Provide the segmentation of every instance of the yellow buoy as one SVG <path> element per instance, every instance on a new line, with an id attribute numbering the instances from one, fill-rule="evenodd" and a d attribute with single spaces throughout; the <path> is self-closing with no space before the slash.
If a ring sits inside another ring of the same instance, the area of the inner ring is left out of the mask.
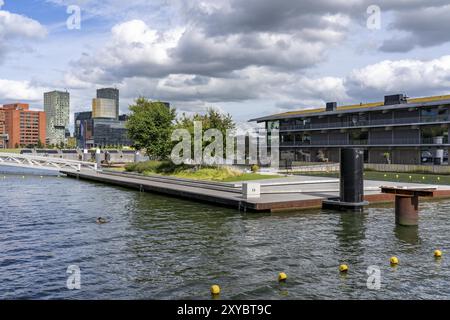
<path id="1" fill-rule="evenodd" d="M 287 274 L 283 272 L 279 273 L 278 277 L 278 281 L 283 282 L 281 281 L 286 281 L 287 279 Z"/>
<path id="2" fill-rule="evenodd" d="M 349 269 L 347 265 L 345 264 L 341 264 L 339 267 L 339 271 L 343 273 L 346 272 L 348 272 L 348 268 Z"/>
<path id="3" fill-rule="evenodd" d="M 412 176 L 409 176 L 409 179 L 412 179 Z"/>
<path id="4" fill-rule="evenodd" d="M 434 251 L 434 255 L 437 259 L 438 258 L 442 257 L 442 252 L 440 250 L 436 250 Z"/>
<path id="5" fill-rule="evenodd" d="M 396 265 L 400 262 L 399 261 L 397 257 L 394 256 L 390 258 L 390 264 L 392 265 Z"/>
<path id="6" fill-rule="evenodd" d="M 424 175 L 422 178 L 424 181 L 426 179 Z"/>
<path id="7" fill-rule="evenodd" d="M 211 288 L 211 294 L 214 295 L 219 295 L 220 293 L 220 287 L 217 285 L 212 285 Z"/>
<path id="8" fill-rule="evenodd" d="M 384 174 L 384 177 L 387 177 L 387 174 Z"/>

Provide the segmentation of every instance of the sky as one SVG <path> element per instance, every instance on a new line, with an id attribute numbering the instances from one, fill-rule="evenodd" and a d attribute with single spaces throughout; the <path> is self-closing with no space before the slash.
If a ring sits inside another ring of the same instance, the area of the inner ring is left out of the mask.
<path id="1" fill-rule="evenodd" d="M 209 106 L 231 114 L 236 121 L 244 125 L 251 118 L 287 111 L 324 106 L 325 102 L 336 101 L 340 105 L 382 100 L 384 95 L 402 93 L 411 97 L 450 94 L 450 0 L 192 0 L 188 1 L 178 0 L 0 0 L 0 104 L 20 101 L 30 103 L 33 109 L 43 109 L 43 92 L 53 90 L 68 90 L 71 95 L 71 113 L 90 110 L 98 87 L 116 87 L 121 91 L 121 113 L 127 113 L 129 105 L 139 96 L 171 103 L 180 113 L 204 112 Z"/>

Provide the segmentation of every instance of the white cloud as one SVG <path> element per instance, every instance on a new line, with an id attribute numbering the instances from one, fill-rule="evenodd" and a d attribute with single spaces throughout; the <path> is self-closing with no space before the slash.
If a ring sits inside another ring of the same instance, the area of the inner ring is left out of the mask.
<path id="1" fill-rule="evenodd" d="M 448 0 L 380 0 L 383 22 L 393 21 L 391 32 L 365 30 L 366 8 L 374 2 L 370 0 L 265 1 L 261 0 L 207 0 L 191 1 L 169 0 L 153 13 L 154 6 L 159 0 L 152 1 L 149 8 L 149 1 L 133 0 L 128 1 L 108 0 L 100 2 L 92 0 L 48 0 L 62 5 L 79 4 L 84 12 L 100 15 L 114 24 L 107 38 L 96 42 L 97 47 L 90 47 L 72 63 L 64 78 L 64 86 L 86 95 L 86 107 L 95 87 L 117 85 L 121 91 L 122 107 L 140 95 L 171 102 L 185 110 L 200 110 L 209 105 L 241 104 L 255 109 L 261 101 L 283 109 L 295 109 L 303 107 L 317 107 L 328 101 L 351 103 L 366 100 L 379 100 L 387 93 L 404 92 L 414 96 L 445 92 L 449 87 L 448 57 L 425 61 L 407 59 L 394 61 L 385 59 L 393 57 L 389 53 L 375 52 L 380 43 L 389 44 L 389 40 L 409 33 L 425 35 L 429 22 L 436 26 L 436 21 L 425 17 L 421 20 L 422 30 L 411 30 L 409 23 L 416 21 L 408 18 L 410 14 L 439 12 Z M 442 27 L 440 33 L 432 33 L 434 40 L 423 47 L 446 42 L 448 28 Z M 419 44 L 415 42 L 393 42 L 390 51 L 408 50 Z M 360 55 L 354 48 L 368 40 L 378 44 Z M 381 60 L 385 60 L 349 72 L 355 65 L 361 66 Z M 163 7 L 176 11 L 173 15 L 164 11 Z M 429 51 L 425 56 L 432 57 L 440 54 Z M 321 68 L 323 62 L 329 59 L 328 63 Z"/>
<path id="2" fill-rule="evenodd" d="M 9 11 L 0 10 L 0 38 L 4 39 L 17 37 L 34 38 L 42 38 L 46 36 L 47 32 L 45 28 L 38 22 L 25 16 L 12 13 L 8 12 Z"/>
<path id="3" fill-rule="evenodd" d="M 448 30 L 450 27 L 450 4 L 440 6 L 431 6 L 427 8 L 422 8 L 397 12 L 394 22 L 390 26 L 390 31 L 400 31 L 401 36 L 396 35 L 386 40 L 380 48 L 384 51 L 391 52 L 406 52 L 411 50 L 416 47 L 429 47 L 439 45 L 450 41 L 450 34 Z"/>
<path id="4" fill-rule="evenodd" d="M 412 96 L 431 94 L 449 93 L 450 89 L 450 54 L 439 58 L 425 61 L 409 59 L 393 61 L 387 60 L 352 71 L 345 81 L 345 85 L 350 96 L 363 97 L 380 99 L 384 94 L 391 93 L 406 93 Z"/>
<path id="5" fill-rule="evenodd" d="M 165 31 L 159 31 L 152 28 L 144 21 L 136 19 L 115 25 L 112 29 L 110 38 L 103 47 L 97 48 L 90 54 L 83 55 L 78 61 L 71 62 L 73 67 L 68 78 L 73 82 L 90 82 L 94 84 L 120 82 L 127 78 L 138 77 L 163 78 L 178 74 L 216 78 L 236 77 L 233 73 L 252 67 L 264 67 L 290 71 L 313 67 L 323 59 L 327 49 L 342 40 L 344 36 L 341 31 L 330 28 L 319 29 L 313 28 L 305 28 L 295 33 L 271 32 L 267 31 L 245 34 L 209 35 L 204 29 L 193 26 L 176 27 Z M 341 26 L 348 23 L 336 16 L 326 15 L 323 20 Z"/>
<path id="6" fill-rule="evenodd" d="M 16 40 L 33 39 L 43 39 L 47 34 L 47 30 L 38 22 L 25 16 L 12 13 L 4 10 L 0 10 L 0 63 L 2 62 L 2 58 L 7 52 L 13 48 Z M 2 0 L 0 0 L 0 8 L 4 4 Z"/>
<path id="7" fill-rule="evenodd" d="M 32 84 L 28 81 L 20 81 L 12 80 L 0 79 L 0 101 L 18 101 L 37 102 L 42 100 L 43 92 L 47 89 L 40 86 Z"/>

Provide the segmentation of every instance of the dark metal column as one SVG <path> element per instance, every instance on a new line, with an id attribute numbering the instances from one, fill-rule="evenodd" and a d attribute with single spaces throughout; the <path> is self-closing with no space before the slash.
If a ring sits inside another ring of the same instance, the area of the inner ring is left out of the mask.
<path id="1" fill-rule="evenodd" d="M 355 149 L 341 149 L 340 183 L 340 199 L 342 202 L 355 203 L 359 203 L 363 201 L 364 189 L 363 183 L 364 157 L 364 151 L 361 149 Z"/>
<path id="2" fill-rule="evenodd" d="M 340 198 L 323 200 L 322 207 L 326 209 L 331 209 L 345 211 L 349 211 L 362 212 L 364 206 L 368 205 L 368 201 L 364 201 L 364 181 L 363 177 L 364 163 L 364 150 L 357 148 L 342 148 L 340 154 Z"/>

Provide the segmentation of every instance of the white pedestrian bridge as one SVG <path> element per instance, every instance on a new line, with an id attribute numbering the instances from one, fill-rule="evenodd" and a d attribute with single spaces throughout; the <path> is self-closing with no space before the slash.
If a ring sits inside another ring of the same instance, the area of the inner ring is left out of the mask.
<path id="1" fill-rule="evenodd" d="M 44 170 L 58 171 L 65 170 L 75 170 L 77 171 L 86 170 L 97 171 L 97 164 L 92 162 L 79 161 L 73 160 L 69 160 L 60 158 L 52 157 L 37 156 L 24 154 L 4 153 L 0 152 L 0 166 L 7 166 L 24 168 Z"/>

